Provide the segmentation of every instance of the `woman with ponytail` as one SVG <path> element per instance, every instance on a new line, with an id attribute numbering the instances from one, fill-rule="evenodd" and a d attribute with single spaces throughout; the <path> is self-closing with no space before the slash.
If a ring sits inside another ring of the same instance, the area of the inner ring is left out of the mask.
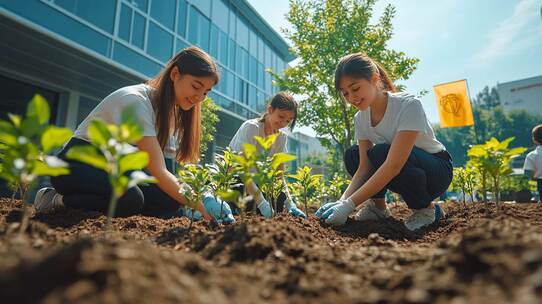
<path id="1" fill-rule="evenodd" d="M 392 216 L 384 200 L 387 189 L 400 194 L 413 213 L 405 222 L 405 226 L 412 231 L 439 221 L 444 215 L 443 209 L 432 201 L 438 197 L 447 189 L 452 179 L 452 159 L 442 143 L 436 139 L 432 128 L 427 119 L 421 103 L 415 96 L 405 93 L 398 93 L 386 72 L 379 64 L 364 54 L 356 53 L 342 57 L 335 70 L 335 87 L 338 93 L 347 102 L 359 110 L 354 117 L 355 134 L 358 144 L 347 150 L 344 159 L 345 165 L 352 178 L 351 182 L 339 201 L 326 204 L 316 211 L 316 215 L 332 225 L 343 225 L 350 214 L 354 212 L 358 206 L 364 204 L 354 217 L 357 221 L 378 220 Z"/>

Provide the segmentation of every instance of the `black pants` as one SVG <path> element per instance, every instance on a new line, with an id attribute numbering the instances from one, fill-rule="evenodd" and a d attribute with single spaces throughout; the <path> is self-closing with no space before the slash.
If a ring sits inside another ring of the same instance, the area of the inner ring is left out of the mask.
<path id="1" fill-rule="evenodd" d="M 537 189 L 539 196 L 539 201 L 542 201 L 542 179 L 536 179 L 537 185 Z"/>
<path id="2" fill-rule="evenodd" d="M 421 149 L 414 147 L 405 164 L 398 175 L 393 178 L 384 189 L 373 196 L 373 198 L 384 198 L 385 194 L 388 189 L 402 196 L 409 208 L 414 209 L 426 208 L 432 201 L 446 191 L 452 180 L 453 172 L 452 160 L 449 154 L 445 151 L 434 154 L 431 154 Z M 383 164 L 387 157 L 390 147 L 388 144 L 377 144 L 367 151 L 367 155 L 372 167 L 376 170 Z M 359 167 L 359 147 L 356 145 L 346 151 L 344 157 L 345 166 L 350 175 L 353 176 Z"/>
<path id="3" fill-rule="evenodd" d="M 66 175 L 51 177 L 51 182 L 53 186 L 58 193 L 63 195 L 63 201 L 65 205 L 72 208 L 92 210 L 107 213 L 112 190 L 106 172 L 86 164 L 79 162 L 66 159 L 65 155 L 71 147 L 79 145 L 89 145 L 89 143 L 81 139 L 76 138 L 72 138 L 59 153 L 58 156 L 69 164 L 70 173 Z M 115 215 L 123 217 L 140 214 L 157 217 L 169 218 L 175 215 L 180 206 L 176 201 L 163 191 L 155 184 L 142 184 L 128 189 L 122 197 L 118 200 Z"/>

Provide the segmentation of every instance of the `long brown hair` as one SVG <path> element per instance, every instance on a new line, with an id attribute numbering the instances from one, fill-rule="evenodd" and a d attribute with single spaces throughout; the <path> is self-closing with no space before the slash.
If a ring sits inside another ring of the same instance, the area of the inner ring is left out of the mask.
<path id="1" fill-rule="evenodd" d="M 154 78 L 150 80 L 146 83 L 154 89 L 151 99 L 156 116 L 156 120 L 157 138 L 161 148 L 164 150 L 171 135 L 176 135 L 178 142 L 178 148 L 176 154 L 176 160 L 179 162 L 196 162 L 199 158 L 199 151 L 201 132 L 201 103 L 197 104 L 186 112 L 176 105 L 173 82 L 170 76 L 173 68 L 177 67 L 181 75 L 187 74 L 198 77 L 210 77 L 214 78 L 216 84 L 219 80 L 219 73 L 215 62 L 208 54 L 199 48 L 195 47 L 189 47 L 182 50 L 171 59 L 169 61 L 164 69 Z M 173 126 L 173 134 L 171 129 Z"/>
<path id="2" fill-rule="evenodd" d="M 294 117 L 290 125 L 290 131 L 293 131 L 296 123 L 297 117 L 297 111 L 298 105 L 295 99 L 291 95 L 286 92 L 281 91 L 276 94 L 272 99 L 269 105 L 273 110 L 278 109 L 290 111 L 294 112 Z M 265 120 L 265 116 L 268 112 L 264 112 L 261 116 L 259 120 L 263 122 Z"/>
<path id="3" fill-rule="evenodd" d="M 383 67 L 379 63 L 362 53 L 353 53 L 341 58 L 335 69 L 335 88 L 339 93 L 340 87 L 340 81 L 343 76 L 348 76 L 362 78 L 368 81 L 370 81 L 375 73 L 378 75 L 385 91 L 396 92 L 396 88 Z"/>

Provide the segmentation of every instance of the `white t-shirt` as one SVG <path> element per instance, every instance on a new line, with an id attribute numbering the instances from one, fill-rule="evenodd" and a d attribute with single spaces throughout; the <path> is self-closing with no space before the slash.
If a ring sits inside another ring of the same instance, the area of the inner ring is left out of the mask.
<path id="1" fill-rule="evenodd" d="M 248 120 L 243 123 L 235 135 L 230 142 L 229 147 L 234 151 L 242 151 L 243 145 L 244 143 L 248 143 L 254 145 L 258 148 L 258 152 L 261 152 L 261 147 L 259 146 L 253 136 L 265 137 L 264 123 L 260 121 L 260 117 L 256 119 Z M 287 135 L 283 131 L 279 131 L 279 135 L 274 143 L 271 147 L 270 151 L 271 155 L 281 152 L 287 152 Z"/>
<path id="2" fill-rule="evenodd" d="M 143 128 L 143 136 L 157 136 L 156 123 L 156 116 L 151 101 L 151 94 L 153 89 L 149 86 L 145 84 L 139 84 L 121 88 L 104 98 L 91 112 L 83 121 L 74 132 L 74 137 L 88 140 L 87 131 L 91 121 L 95 119 L 100 119 L 109 124 L 121 125 L 121 114 L 124 109 L 130 106 L 134 106 L 136 111 L 137 116 Z M 174 158 L 176 153 L 177 145 L 174 137 L 171 136 L 164 152 L 165 157 L 170 158 Z"/>
<path id="3" fill-rule="evenodd" d="M 533 178 L 538 179 L 542 179 L 542 146 L 538 145 L 536 149 L 528 153 L 525 159 L 524 166 L 524 170 L 528 170 L 533 172 Z"/>
<path id="4" fill-rule="evenodd" d="M 388 101 L 386 110 L 382 119 L 375 127 L 371 126 L 370 112 L 370 108 L 363 111 L 358 111 L 354 117 L 355 135 L 357 140 L 368 140 L 375 144 L 391 144 L 397 133 L 401 131 L 419 131 L 415 144 L 415 146 L 429 153 L 436 153 L 445 150 L 445 146 L 435 138 L 434 132 L 427 119 L 421 103 L 415 96 L 405 93 L 396 93 L 388 92 Z"/>

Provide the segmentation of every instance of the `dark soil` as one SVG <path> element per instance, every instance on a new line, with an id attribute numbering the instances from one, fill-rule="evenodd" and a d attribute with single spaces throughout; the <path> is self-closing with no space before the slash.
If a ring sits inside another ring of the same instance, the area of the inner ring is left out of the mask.
<path id="1" fill-rule="evenodd" d="M 27 233 L 18 237 L 19 204 L 6 199 L 0 199 L 0 302 L 6 303 L 248 303 L 542 303 L 542 204 L 505 204 L 500 211 L 493 204 L 459 205 L 445 205 L 448 216 L 442 223 L 412 234 L 401 223 L 409 212 L 404 205 L 392 207 L 394 219 L 378 222 L 359 223 L 351 220 L 343 227 L 336 229 L 322 226 L 316 218 L 302 219 L 281 215 L 271 220 L 247 216 L 233 225 L 212 228 L 202 222 L 195 223 L 190 234 L 186 230 L 189 222 L 186 218 L 165 220 L 139 216 L 113 219 L 113 233 L 104 234 L 105 217 L 96 213 L 70 209 L 61 209 L 45 215 L 33 216 Z"/>

